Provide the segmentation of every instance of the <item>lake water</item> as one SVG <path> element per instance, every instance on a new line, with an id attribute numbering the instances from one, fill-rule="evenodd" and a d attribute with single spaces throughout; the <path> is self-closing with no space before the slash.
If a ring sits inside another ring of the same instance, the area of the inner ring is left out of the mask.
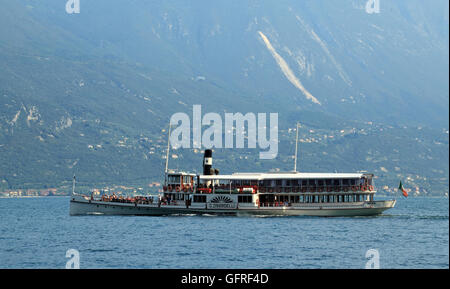
<path id="1" fill-rule="evenodd" d="M 449 198 L 399 198 L 396 207 L 377 217 L 344 217 L 334 218 L 312 217 L 269 217 L 191 216 L 152 217 L 144 216 L 69 216 L 69 197 L 46 197 L 42 198 L 0 199 L 0 268 L 66 268 L 66 250 L 73 249 L 80 251 L 80 268 L 364 268 L 368 260 L 365 256 L 368 249 L 378 249 L 380 268 L 449 268 Z"/>

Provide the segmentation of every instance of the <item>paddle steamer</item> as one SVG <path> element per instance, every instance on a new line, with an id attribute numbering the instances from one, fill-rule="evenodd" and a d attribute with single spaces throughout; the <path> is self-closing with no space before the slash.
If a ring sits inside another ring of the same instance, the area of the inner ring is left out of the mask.
<path id="1" fill-rule="evenodd" d="M 236 173 L 229 175 L 220 175 L 218 170 L 212 168 L 212 150 L 207 149 L 204 153 L 203 164 L 203 175 L 167 170 L 168 154 L 166 160 L 165 180 L 162 195 L 150 197 L 141 197 L 125 198 L 114 196 L 107 196 L 95 197 L 72 193 L 70 201 L 70 215 L 91 214 L 142 215 L 205 214 L 258 215 L 293 215 L 316 216 L 362 216 L 377 215 L 395 206 L 396 200 L 374 200 L 375 192 L 373 174 L 365 173 L 305 173 L 296 171 L 296 156 L 294 172 L 268 173 Z"/>

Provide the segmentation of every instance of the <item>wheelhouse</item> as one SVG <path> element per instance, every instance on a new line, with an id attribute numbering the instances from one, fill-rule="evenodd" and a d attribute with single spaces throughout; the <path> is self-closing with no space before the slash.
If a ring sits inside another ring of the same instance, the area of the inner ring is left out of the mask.
<path id="1" fill-rule="evenodd" d="M 188 173 L 182 172 L 170 172 L 166 174 L 165 191 L 166 189 L 170 191 L 170 189 L 180 191 L 185 189 L 189 189 L 194 187 L 195 174 Z"/>
<path id="2" fill-rule="evenodd" d="M 164 193 L 163 197 L 163 201 L 167 204 L 175 204 L 179 201 L 184 201 L 189 199 L 189 194 L 194 191 L 195 183 L 195 179 L 196 175 L 191 173 L 179 172 L 168 172 L 166 175 L 165 183 L 163 187 Z"/>

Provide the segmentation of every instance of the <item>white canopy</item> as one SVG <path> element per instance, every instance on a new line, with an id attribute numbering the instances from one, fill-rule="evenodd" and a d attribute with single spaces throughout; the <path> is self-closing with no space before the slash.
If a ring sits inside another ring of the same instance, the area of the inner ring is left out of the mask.
<path id="1" fill-rule="evenodd" d="M 289 172 L 282 173 L 235 173 L 231 175 L 200 175 L 200 179 L 205 180 L 254 180 L 277 179 L 348 179 L 361 178 L 364 176 L 371 176 L 371 174 L 357 173 L 311 173 Z"/>

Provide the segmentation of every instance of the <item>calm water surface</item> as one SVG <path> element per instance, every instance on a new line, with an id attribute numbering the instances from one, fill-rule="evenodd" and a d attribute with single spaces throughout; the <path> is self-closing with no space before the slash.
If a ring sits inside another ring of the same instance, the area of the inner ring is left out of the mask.
<path id="1" fill-rule="evenodd" d="M 160 217 L 132 216 L 69 216 L 69 197 L 48 197 L 44 198 L 0 199 L 0 268 L 65 268 L 67 249 L 77 249 L 80 253 L 80 268 L 364 268 L 367 261 L 365 254 L 370 248 L 379 250 L 381 268 L 449 268 L 449 198 L 398 198 L 397 206 L 378 217 L 346 217 L 332 218 L 310 217 L 257 217 L 181 216 Z"/>

